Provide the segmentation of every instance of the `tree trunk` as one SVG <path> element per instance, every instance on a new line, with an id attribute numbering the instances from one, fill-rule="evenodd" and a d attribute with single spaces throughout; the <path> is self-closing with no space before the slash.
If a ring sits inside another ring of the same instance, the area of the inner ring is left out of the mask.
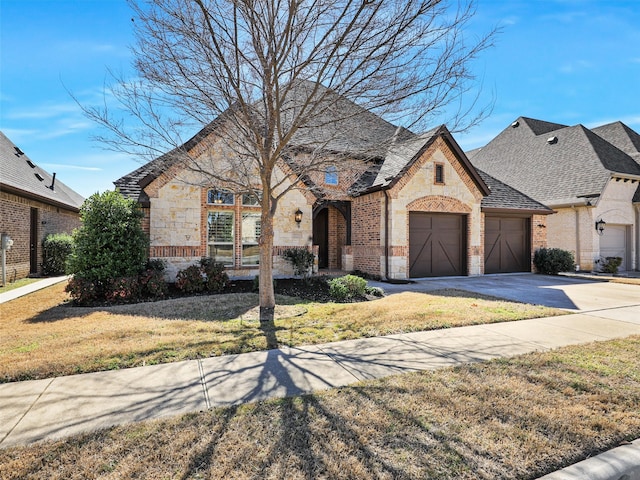
<path id="1" fill-rule="evenodd" d="M 273 248 L 273 216 L 269 210 L 263 208 L 261 219 L 260 252 L 259 277 L 259 291 L 260 321 L 261 325 L 273 325 L 274 319 L 275 301 L 275 297 L 273 285 L 273 258 L 272 254 Z"/>

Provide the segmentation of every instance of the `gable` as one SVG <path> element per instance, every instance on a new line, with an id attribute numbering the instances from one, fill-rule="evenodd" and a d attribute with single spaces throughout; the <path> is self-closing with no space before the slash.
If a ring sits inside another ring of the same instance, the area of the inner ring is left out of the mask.
<path id="1" fill-rule="evenodd" d="M 421 197 L 431 192 L 455 198 L 478 202 L 485 196 L 489 194 L 489 189 L 476 170 L 471 164 L 444 127 L 440 127 L 401 170 L 389 184 L 389 189 L 392 197 L 396 197 L 409 186 L 422 192 Z M 440 172 L 444 176 L 443 181 L 437 177 Z"/>

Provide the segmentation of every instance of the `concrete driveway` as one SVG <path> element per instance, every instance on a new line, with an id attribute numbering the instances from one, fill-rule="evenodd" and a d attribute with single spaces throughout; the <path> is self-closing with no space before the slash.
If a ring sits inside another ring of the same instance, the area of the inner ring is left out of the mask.
<path id="1" fill-rule="evenodd" d="M 429 292 L 435 290 L 451 288 L 489 295 L 520 302 L 537 304 L 580 312 L 602 311 L 605 316 L 608 309 L 617 309 L 621 307 L 636 307 L 631 309 L 638 312 L 637 317 L 640 321 L 640 285 L 631 285 L 573 277 L 544 275 L 524 273 L 516 274 L 488 275 L 473 277 L 445 277 L 418 279 L 409 284 L 392 284 L 381 282 L 370 282 L 370 284 L 381 287 L 388 293 L 396 293 L 404 291 Z"/>

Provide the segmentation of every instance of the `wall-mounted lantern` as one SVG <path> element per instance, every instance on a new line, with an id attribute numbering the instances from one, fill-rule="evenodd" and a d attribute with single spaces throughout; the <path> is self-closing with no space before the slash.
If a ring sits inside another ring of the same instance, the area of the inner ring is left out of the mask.
<path id="1" fill-rule="evenodd" d="M 294 219 L 298 226 L 299 227 L 302 220 L 303 212 L 302 212 L 299 207 L 296 212 L 294 214 Z"/>
<path id="2" fill-rule="evenodd" d="M 606 223 L 604 220 L 600 219 L 595 222 L 595 228 L 598 234 L 599 235 L 603 235 Z"/>

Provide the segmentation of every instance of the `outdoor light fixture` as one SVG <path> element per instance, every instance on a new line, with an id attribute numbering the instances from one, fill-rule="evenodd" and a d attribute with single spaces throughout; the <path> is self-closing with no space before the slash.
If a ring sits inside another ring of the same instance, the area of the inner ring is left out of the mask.
<path id="1" fill-rule="evenodd" d="M 595 228 L 598 234 L 599 235 L 603 235 L 604 230 L 606 223 L 604 220 L 601 219 L 595 222 Z"/>
<path id="2" fill-rule="evenodd" d="M 294 219 L 298 226 L 299 227 L 302 220 L 303 212 L 298 208 L 296 212 L 294 214 Z"/>

